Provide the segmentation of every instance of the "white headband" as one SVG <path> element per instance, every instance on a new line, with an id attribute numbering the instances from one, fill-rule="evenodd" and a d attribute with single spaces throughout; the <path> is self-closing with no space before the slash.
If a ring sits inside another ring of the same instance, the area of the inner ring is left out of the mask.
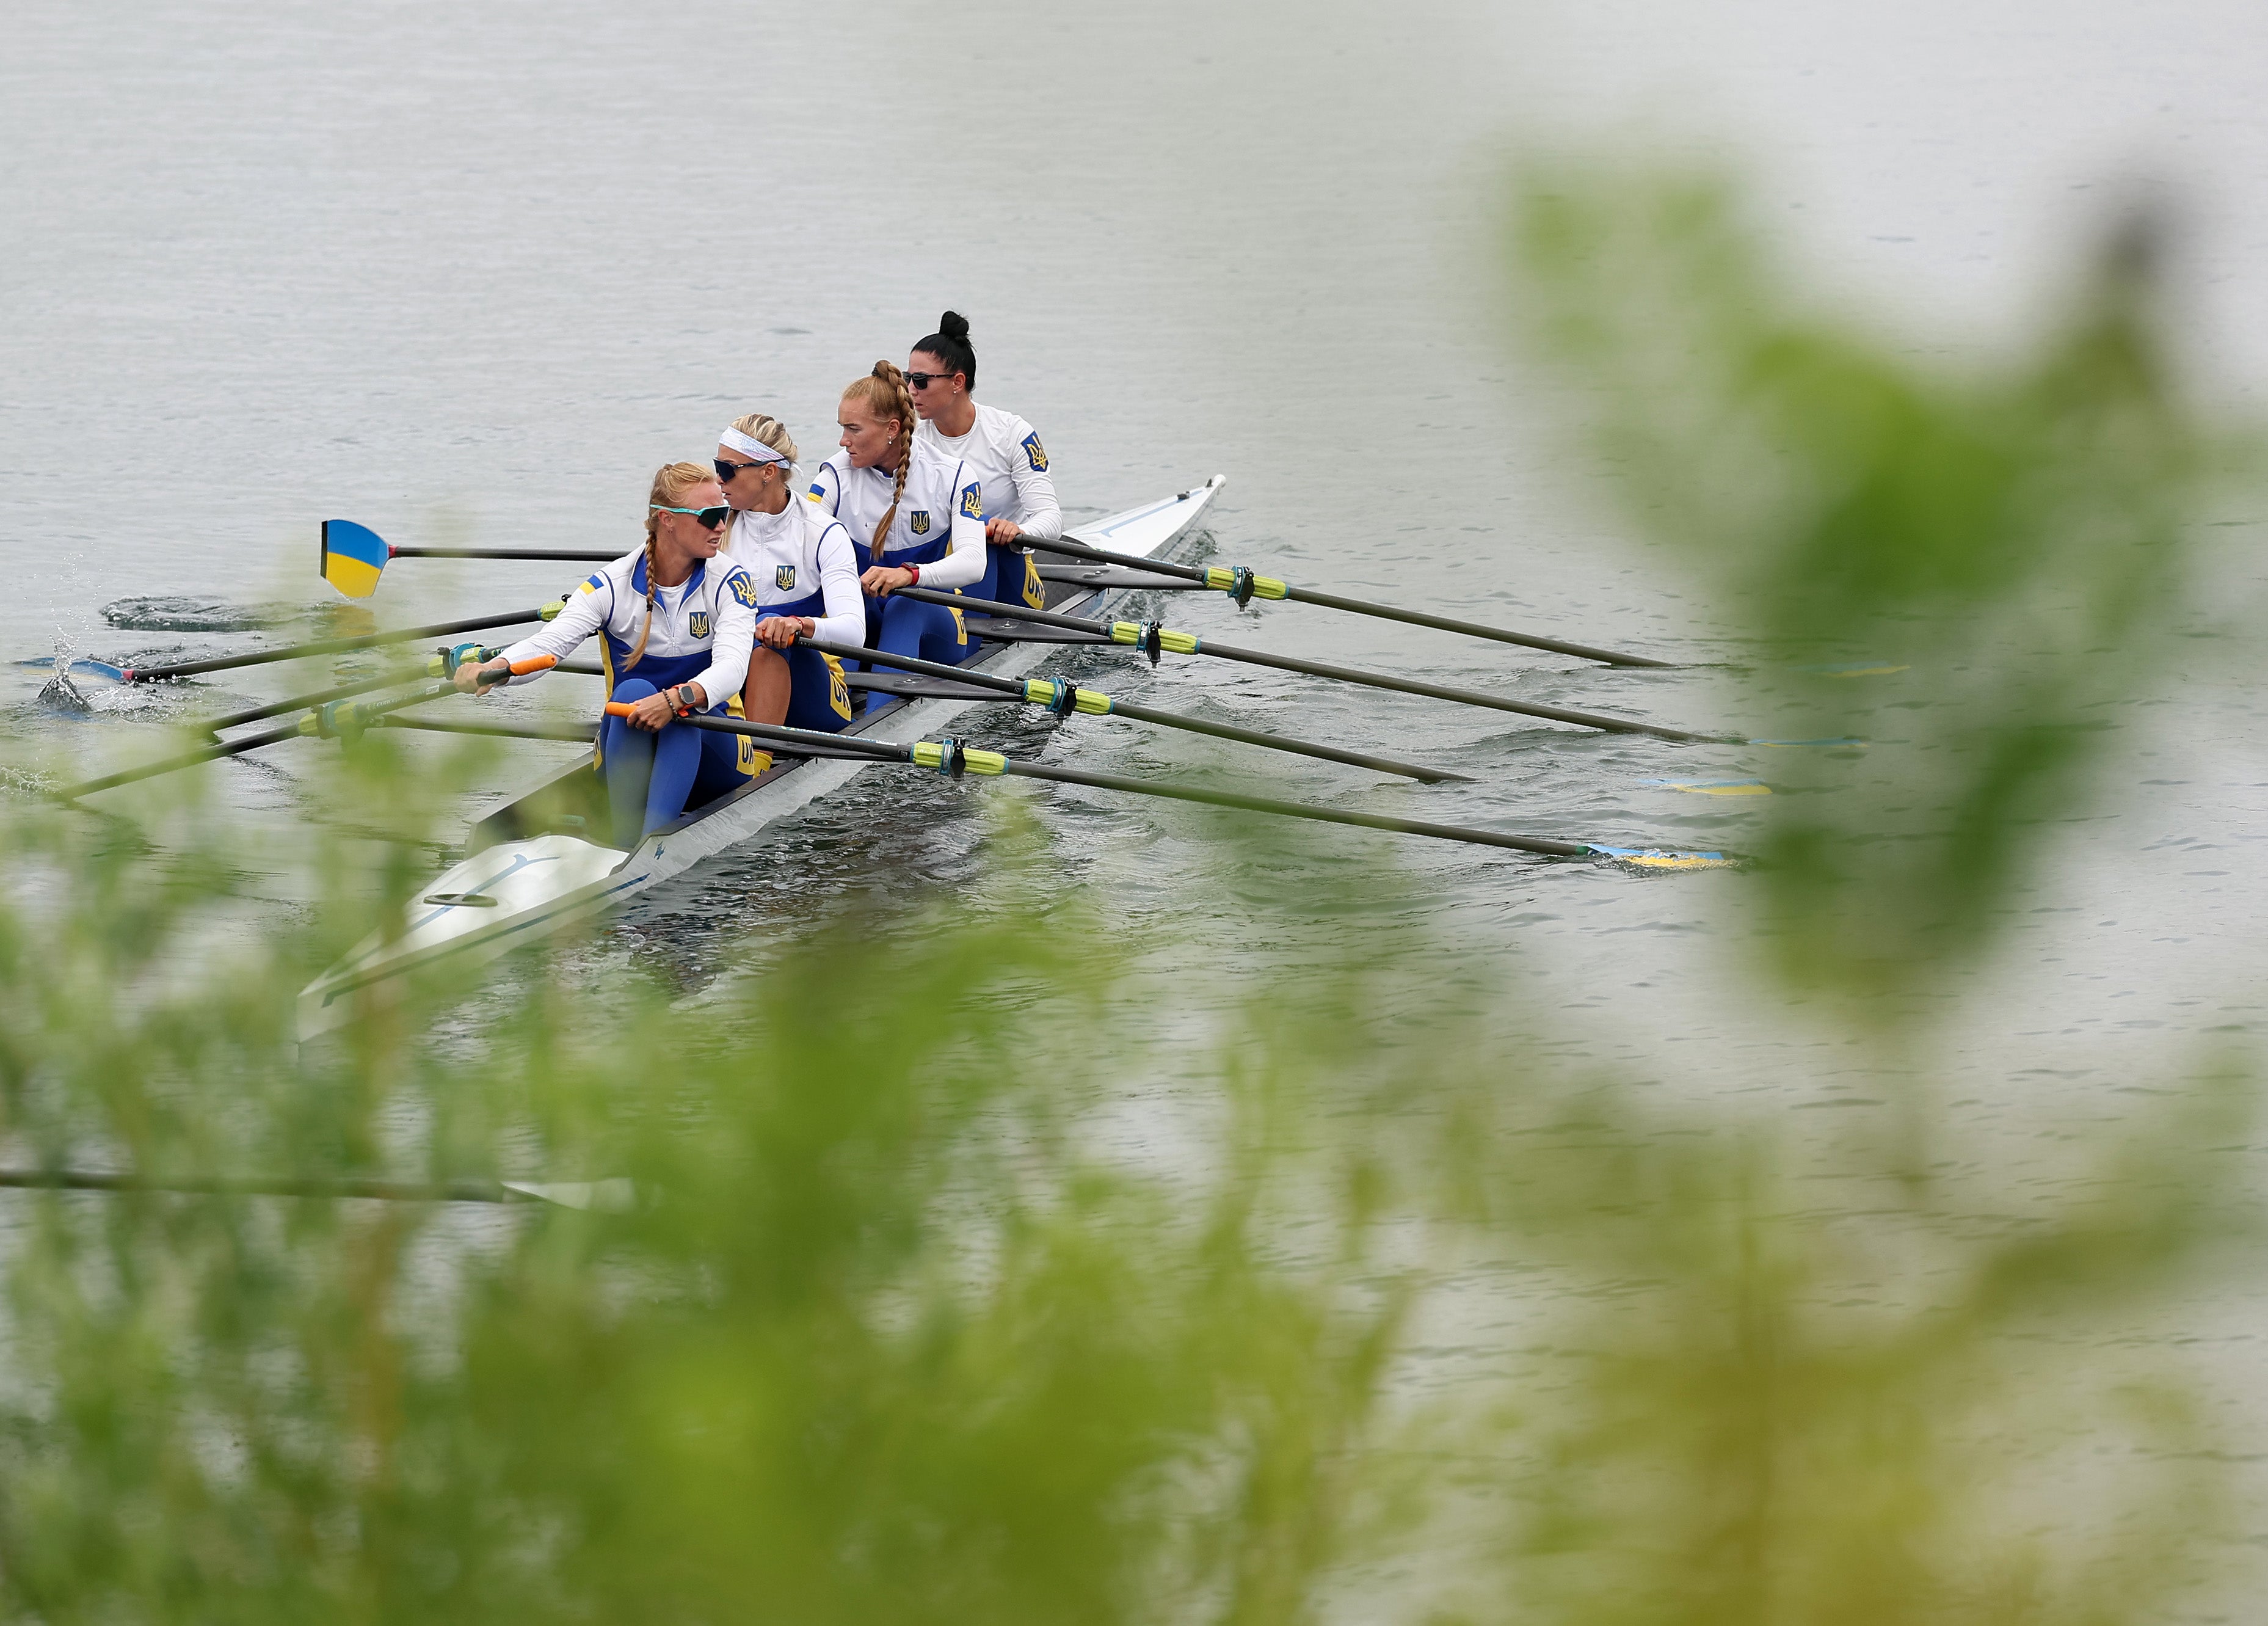
<path id="1" fill-rule="evenodd" d="M 792 460 L 776 449 L 735 428 L 728 427 L 718 437 L 720 444 L 762 462 L 792 466 Z"/>

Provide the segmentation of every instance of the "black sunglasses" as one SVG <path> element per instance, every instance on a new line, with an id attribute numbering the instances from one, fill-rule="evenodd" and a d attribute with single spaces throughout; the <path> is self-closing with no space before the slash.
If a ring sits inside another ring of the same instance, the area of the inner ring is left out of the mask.
<path id="1" fill-rule="evenodd" d="M 771 466 L 759 462 L 736 462 L 720 458 L 712 460 L 712 465 L 720 482 L 729 484 L 740 471 L 749 469 Z"/>
<path id="2" fill-rule="evenodd" d="M 715 530 L 723 528 L 733 512 L 729 506 L 723 505 L 698 509 L 651 505 L 657 512 L 692 515 L 705 530 Z"/>
<path id="3" fill-rule="evenodd" d="M 909 387 L 917 389 L 925 388 L 931 383 L 945 381 L 957 374 L 951 373 L 934 373 L 908 372 L 902 375 Z"/>

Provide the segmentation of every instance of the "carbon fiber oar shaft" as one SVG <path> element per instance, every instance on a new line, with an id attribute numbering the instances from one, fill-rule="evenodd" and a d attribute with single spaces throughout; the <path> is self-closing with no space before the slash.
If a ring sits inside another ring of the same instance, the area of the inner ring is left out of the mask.
<path id="1" fill-rule="evenodd" d="M 1017 545 L 1103 564 L 1151 572 L 1227 593 L 1241 605 L 1252 598 L 1304 602 L 1624 667 L 1665 668 L 1674 663 L 1543 636 L 1521 633 L 1462 620 L 1383 605 L 1295 586 L 1238 567 L 1198 567 L 1110 552 L 1065 537 L 1050 543 L 1020 536 Z"/>
<path id="2" fill-rule="evenodd" d="M 323 654 L 345 653 L 421 639 L 547 620 L 557 613 L 557 603 L 538 608 L 345 639 L 317 641 L 247 654 L 122 669 L 121 682 L 132 683 L 158 680 Z"/>
<path id="3" fill-rule="evenodd" d="M 1073 711 L 1093 715 L 1114 714 L 1166 727 L 1430 782 L 1469 782 L 1467 777 L 1443 770 L 1126 703 L 1097 691 L 1046 679 L 1015 680 L 968 668 L 922 660 L 858 646 L 841 646 L 799 636 L 797 642 L 836 657 L 867 661 L 879 667 L 949 679 L 1066 714 Z"/>
<path id="4" fill-rule="evenodd" d="M 1589 856 L 1594 849 L 1588 844 L 1513 835 L 1480 829 L 1351 812 L 1302 803 L 1033 763 L 965 747 L 952 740 L 902 744 L 694 713 L 675 720 L 700 728 L 736 734 L 777 743 L 783 755 L 858 756 L 933 769 L 958 778 L 964 772 L 984 776 L 1010 775 L 1219 806 L 1306 820 L 1364 827 L 1552 856 Z"/>
<path id="5" fill-rule="evenodd" d="M 976 610 L 1005 621 L 1018 621 L 1087 632 L 1100 640 L 1132 647 L 1204 655 L 1611 732 L 1646 735 L 1680 743 L 1727 743 L 1724 737 L 1680 730 L 1609 715 L 1509 699 L 1491 694 L 1220 644 L 1148 624 L 1101 621 L 917 588 L 899 588 L 895 594 L 965 610 Z M 978 628 L 979 636 L 992 636 L 986 629 Z"/>
<path id="6" fill-rule="evenodd" d="M 69 787 L 54 793 L 57 800 L 68 802 L 106 789 L 250 750 L 300 735 L 300 725 L 295 724 L 203 748 Z"/>

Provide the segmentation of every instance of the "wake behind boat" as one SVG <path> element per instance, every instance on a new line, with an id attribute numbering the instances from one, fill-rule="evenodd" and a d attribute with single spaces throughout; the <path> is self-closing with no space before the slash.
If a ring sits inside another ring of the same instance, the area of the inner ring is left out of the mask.
<path id="1" fill-rule="evenodd" d="M 298 1012 L 301 1037 L 314 1037 L 347 1023 L 357 1007 L 404 975 L 442 961 L 475 965 L 620 904 L 724 849 L 740 845 L 873 765 L 866 759 L 783 757 L 744 786 L 648 833 L 627 852 L 600 839 L 609 829 L 606 785 L 587 760 L 554 776 L 475 824 L 468 839 L 468 856 L 437 878 L 394 927 L 379 931 L 301 993 Z M 1170 559 L 1183 548 L 1226 479 L 1218 475 L 1198 486 L 1079 529 L 1086 543 L 1120 557 Z M 979 701 L 950 694 L 891 698 L 876 692 L 865 715 L 843 728 L 842 735 L 904 745 L 934 734 Z M 1132 588 L 1131 582 L 1096 586 L 1074 579 L 1045 580 L 1046 607 L 1050 613 L 1104 614 Z M 967 669 L 1005 678 L 1032 671 L 1049 652 L 1046 640 L 989 643 Z"/>

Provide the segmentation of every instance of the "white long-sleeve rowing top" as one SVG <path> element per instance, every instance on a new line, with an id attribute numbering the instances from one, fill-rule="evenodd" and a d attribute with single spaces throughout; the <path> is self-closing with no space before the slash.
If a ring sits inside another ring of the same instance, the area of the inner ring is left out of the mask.
<path id="1" fill-rule="evenodd" d="M 986 518 L 1012 521 L 1037 540 L 1057 540 L 1063 535 L 1063 518 L 1051 477 L 1048 456 L 1033 426 L 1020 416 L 995 407 L 976 403 L 976 421 L 967 434 L 948 439 L 939 433 L 932 419 L 918 423 L 915 441 L 965 462 L 981 478 Z"/>
<path id="2" fill-rule="evenodd" d="M 968 586 L 983 577 L 985 565 L 983 487 L 976 469 L 917 439 L 909 447 L 906 485 L 879 562 L 895 567 L 914 563 L 922 566 L 922 586 L 946 589 Z M 890 506 L 895 475 L 877 467 L 852 468 L 847 453 L 838 453 L 820 466 L 809 491 L 809 500 L 847 526 L 862 565 L 871 562 L 873 534 Z"/>
<path id="3" fill-rule="evenodd" d="M 808 616 L 816 622 L 815 638 L 852 647 L 863 643 L 867 627 L 856 551 L 848 528 L 814 502 L 792 499 L 777 515 L 746 510 L 736 514 L 721 551 L 748 572 L 756 589 L 755 620 L 773 616 Z"/>
<path id="4" fill-rule="evenodd" d="M 646 679 L 660 689 L 691 682 L 699 683 L 712 709 L 740 693 L 753 644 L 758 593 L 748 572 L 724 554 L 696 563 L 686 583 L 654 591 L 652 625 L 637 666 L 625 669 L 645 621 L 646 554 L 642 546 L 590 575 L 549 626 L 505 649 L 503 657 L 516 663 L 545 654 L 563 660 L 591 635 L 599 635 L 608 695 L 626 676 Z M 511 679 L 515 684 L 534 681 L 541 672 Z"/>

